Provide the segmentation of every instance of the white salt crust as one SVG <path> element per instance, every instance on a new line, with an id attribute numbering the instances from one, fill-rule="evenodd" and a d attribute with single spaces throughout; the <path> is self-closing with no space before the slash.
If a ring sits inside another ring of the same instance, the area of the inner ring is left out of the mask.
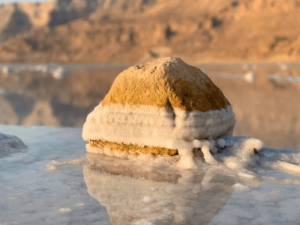
<path id="1" fill-rule="evenodd" d="M 129 144 L 134 144 L 144 146 L 149 146 L 180 149 L 190 149 L 194 148 L 193 140 L 198 139 L 215 139 L 220 136 L 232 133 L 235 123 L 235 116 L 232 110 L 232 107 L 228 105 L 224 109 L 205 112 L 196 111 L 188 112 L 177 108 L 169 109 L 156 107 L 145 105 L 137 105 L 137 106 L 113 104 L 104 106 L 100 103 L 88 116 L 83 128 L 83 139 L 87 141 L 90 140 L 101 140 L 118 143 Z"/>
<path id="2" fill-rule="evenodd" d="M 284 150 L 286 151 L 264 149 L 261 153 L 263 146 L 262 140 L 248 137 L 233 137 L 228 135 L 222 137 L 222 147 L 218 146 L 217 142 L 213 140 L 195 140 L 194 142 L 197 147 L 201 149 L 205 163 L 209 165 L 219 167 L 225 166 L 227 168 L 238 172 L 239 177 L 244 178 L 249 178 L 253 179 L 256 177 L 255 173 L 251 172 L 251 168 L 258 168 L 260 167 L 268 169 L 283 171 L 295 175 L 300 176 L 300 154 L 293 150 Z M 158 164 L 174 166 L 180 169 L 196 169 L 202 166 L 201 160 L 197 157 L 195 158 L 189 149 L 179 149 L 179 156 L 154 156 L 150 154 L 143 154 L 138 156 L 134 155 L 130 155 L 118 151 L 114 151 L 107 148 L 103 149 L 93 147 L 88 144 L 86 146 L 87 152 L 128 159 L 144 164 L 146 162 L 147 165 Z M 215 148 L 217 148 L 216 152 L 211 151 Z"/>
<path id="3" fill-rule="evenodd" d="M 258 139 L 243 137 L 233 137 L 229 136 L 224 136 L 223 143 L 225 149 L 222 150 L 218 148 L 216 142 L 213 140 L 207 140 L 205 139 L 193 141 L 195 148 L 201 149 L 203 156 L 205 162 L 213 166 L 218 166 L 223 165 L 231 169 L 238 170 L 241 177 L 245 177 L 254 176 L 246 170 L 249 167 L 256 167 L 259 159 L 255 151 L 258 152 L 263 148 L 263 143 Z M 192 152 L 192 149 L 178 149 L 179 153 L 178 157 L 170 156 L 159 156 L 158 159 L 150 154 L 141 154 L 140 156 L 136 156 L 133 154 L 127 154 L 123 152 L 115 151 L 111 150 L 108 148 L 101 149 L 96 147 L 92 147 L 87 143 L 86 148 L 87 152 L 122 158 L 126 158 L 132 160 L 146 161 L 150 163 L 161 160 L 165 161 L 170 165 L 174 166 L 180 169 L 191 169 L 196 170 L 199 166 L 199 162 Z M 167 161 L 167 158 L 175 159 Z M 214 153 L 213 149 L 217 149 Z M 264 163 L 262 160 L 260 163 Z"/>
<path id="4" fill-rule="evenodd" d="M 217 164 L 210 152 L 216 152 L 215 144 L 215 140 L 205 141 L 206 140 L 199 141 L 199 139 L 214 139 L 223 135 L 231 134 L 235 124 L 235 116 L 232 110 L 232 107 L 228 105 L 224 109 L 205 112 L 195 111 L 190 112 L 175 108 L 170 109 L 143 105 L 134 106 L 128 105 L 118 105 L 116 104 L 104 106 L 100 103 L 88 116 L 83 128 L 83 139 L 87 141 L 90 140 L 101 140 L 123 144 L 134 144 L 142 146 L 149 146 L 162 147 L 172 149 L 177 149 L 181 157 L 177 165 L 178 168 L 187 169 L 196 169 L 197 165 L 193 158 L 192 148 L 201 148 L 206 162 L 210 164 Z M 97 149 L 87 147 L 87 151 L 91 153 L 99 153 L 113 156 L 124 157 L 123 153 L 112 154 L 110 150 L 105 148 L 98 151 Z"/>
<path id="5" fill-rule="evenodd" d="M 61 208 L 60 211 L 62 213 L 70 213 L 72 210 L 69 208 Z"/>

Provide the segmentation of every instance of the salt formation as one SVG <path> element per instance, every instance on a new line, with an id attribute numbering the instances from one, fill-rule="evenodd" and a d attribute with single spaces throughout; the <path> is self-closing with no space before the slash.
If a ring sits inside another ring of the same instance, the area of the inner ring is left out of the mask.
<path id="1" fill-rule="evenodd" d="M 64 68 L 60 66 L 61 67 L 56 68 L 52 73 L 52 77 L 55 79 L 59 80 L 64 78 L 65 76 L 66 71 L 65 70 Z"/>
<path id="2" fill-rule="evenodd" d="M 257 75 L 252 72 L 253 71 L 248 71 L 244 76 L 244 80 L 250 83 L 252 83 L 257 79 Z"/>
<path id="3" fill-rule="evenodd" d="M 89 142 L 87 146 L 87 152 L 100 153 L 123 157 L 131 153 L 135 154 L 172 155 L 182 155 L 178 167 L 191 169 L 198 167 L 193 159 L 193 153 L 198 148 L 202 148 L 205 159 L 210 163 L 215 163 L 210 153 L 214 151 L 215 142 L 212 140 L 232 133 L 235 123 L 232 107 L 219 88 L 214 85 L 207 75 L 197 68 L 188 65 L 178 58 L 162 58 L 155 61 L 131 67 L 120 74 L 116 79 L 109 92 L 101 103 L 88 116 L 83 128 L 83 139 Z"/>
<path id="4" fill-rule="evenodd" d="M 15 136 L 6 134 L 0 133 L 0 158 L 7 156 L 8 156 L 13 153 L 19 152 L 23 150 L 27 149 L 27 147 L 22 141 L 22 140 Z"/>
<path id="5" fill-rule="evenodd" d="M 57 166 L 75 165 L 83 165 L 86 161 L 85 157 L 80 157 L 82 158 L 77 158 L 67 161 L 61 161 L 63 162 L 53 160 L 48 164 L 47 164 L 46 168 L 51 171 L 52 170 L 56 170 L 57 168 Z"/>

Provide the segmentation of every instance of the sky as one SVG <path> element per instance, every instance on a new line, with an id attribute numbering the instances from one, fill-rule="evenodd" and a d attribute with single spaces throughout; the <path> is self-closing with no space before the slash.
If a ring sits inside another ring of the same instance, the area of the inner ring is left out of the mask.
<path id="1" fill-rule="evenodd" d="M 0 4 L 3 3 L 8 3 L 23 2 L 45 2 L 50 0 L 0 0 Z"/>

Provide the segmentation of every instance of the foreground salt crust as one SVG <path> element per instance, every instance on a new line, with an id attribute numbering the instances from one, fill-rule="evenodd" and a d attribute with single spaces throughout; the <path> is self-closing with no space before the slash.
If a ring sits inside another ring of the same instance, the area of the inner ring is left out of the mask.
<path id="1" fill-rule="evenodd" d="M 249 137 L 234 137 L 227 135 L 215 140 L 194 140 L 193 143 L 196 149 L 192 152 L 188 149 L 179 149 L 179 156 L 154 156 L 150 154 L 137 156 L 111 150 L 107 148 L 101 149 L 87 145 L 86 146 L 87 152 L 120 158 L 128 159 L 135 162 L 146 163 L 150 166 L 159 164 L 166 165 L 180 169 L 190 169 L 195 170 L 200 169 L 203 165 L 203 163 L 215 167 L 224 167 L 228 169 L 238 171 L 239 177 L 253 178 L 257 175 L 251 171 L 261 167 L 263 168 L 283 171 L 291 174 L 300 175 L 300 154 L 293 150 L 281 152 L 276 150 L 267 151 L 267 150 L 263 148 L 263 144 L 261 140 Z"/>
<path id="2" fill-rule="evenodd" d="M 238 148 L 243 143 L 253 140 L 245 137 L 223 137 L 215 143 L 229 143 L 232 147 L 225 147 L 221 153 L 211 153 L 219 164 L 211 165 L 199 159 L 198 170 L 181 170 L 168 166 L 167 160 L 158 161 L 159 157 L 146 158 L 135 160 L 124 160 L 119 158 L 93 154 L 83 152 L 85 144 L 81 139 L 81 130 L 69 128 L 7 126 L 0 125 L 0 130 L 19 136 L 29 147 L 28 153 L 0 159 L 1 166 L 0 175 L 1 179 L 0 188 L 4 197 L 0 199 L 0 206 L 6 206 L 0 210 L 0 221 L 7 224 L 95 224 L 107 225 L 111 224 L 107 212 L 116 225 L 140 223 L 155 224 L 180 224 L 204 224 L 217 225 L 224 224 L 224 220 L 233 225 L 248 224 L 252 225 L 263 224 L 299 224 L 300 177 L 278 171 L 275 164 L 272 168 L 267 163 L 285 162 L 298 166 L 300 162 L 300 152 L 289 149 L 276 150 L 263 148 L 256 153 L 250 154 L 256 162 L 256 166 L 249 166 L 248 171 L 227 168 L 223 162 L 227 158 L 231 158 L 231 153 L 228 149 L 233 147 L 236 142 L 236 152 L 232 148 L 233 159 L 238 152 Z M 53 160 L 65 161 L 56 164 L 59 169 L 52 171 L 44 169 Z M 113 172 L 120 171 L 119 176 L 106 170 L 101 170 L 101 166 L 112 167 Z M 155 213 L 140 213 L 146 208 L 155 208 Z M 71 208 L 71 213 L 60 213 L 60 208 Z M 156 199 L 151 203 L 143 201 L 146 196 Z M 87 158 L 82 170 L 81 161 L 82 157 Z M 98 162 L 87 163 L 95 159 L 100 158 Z M 159 177 L 153 177 L 158 173 L 163 174 Z M 82 207 L 76 206 L 81 203 L 85 205 Z M 76 157 L 80 160 L 71 160 Z M 154 159 L 157 165 L 152 164 Z"/>
<path id="3" fill-rule="evenodd" d="M 136 160 L 132 157 L 126 160 L 87 153 L 87 159 L 91 162 L 84 166 L 83 173 L 89 194 L 98 200 L 101 204 L 106 206 L 111 220 L 115 225 L 122 224 L 126 221 L 130 224 L 140 225 L 177 224 L 224 224 L 220 221 L 233 221 L 229 224 L 240 224 L 240 220 L 245 224 L 259 224 L 258 220 L 263 224 L 272 221 L 272 224 L 283 224 L 281 215 L 275 219 L 272 214 L 278 201 L 287 201 L 281 195 L 282 188 L 287 185 L 296 185 L 299 190 L 300 179 L 287 174 L 283 175 L 284 179 L 276 178 L 281 170 L 300 176 L 300 170 L 295 170 L 300 162 L 300 153 L 293 150 L 278 150 L 262 148 L 263 144 L 260 140 L 248 137 L 237 137 L 225 136 L 215 141 L 204 140 L 195 142 L 198 146 L 207 147 L 215 147 L 217 151 L 204 156 L 205 161 L 200 158 L 196 158 L 195 162 L 199 168 L 194 170 L 183 170 L 171 167 L 178 162 L 167 161 L 172 156 L 145 157 L 137 156 Z M 286 203 L 277 211 L 284 212 L 285 216 L 296 213 L 296 209 L 289 209 Z M 296 215 L 290 221 L 297 221 Z M 289 190 L 294 187 L 290 186 L 285 190 Z M 289 201 L 288 205 L 294 205 Z M 229 215 L 235 215 L 231 219 Z M 239 205 L 242 209 L 238 209 Z"/>

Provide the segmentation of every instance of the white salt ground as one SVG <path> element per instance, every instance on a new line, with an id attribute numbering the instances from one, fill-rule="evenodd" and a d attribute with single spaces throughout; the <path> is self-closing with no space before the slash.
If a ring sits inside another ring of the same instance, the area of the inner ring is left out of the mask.
<path id="1" fill-rule="evenodd" d="M 19 137 L 28 147 L 27 151 L 19 154 L 12 154 L 8 157 L 0 158 L 0 224 L 22 224 L 26 225 L 37 224 L 50 225 L 54 224 L 65 225 L 71 224 L 76 225 L 88 224 L 93 225 L 99 224 L 104 225 L 111 225 L 109 217 L 104 206 L 99 205 L 98 201 L 92 198 L 87 192 L 82 173 L 82 166 L 66 165 L 54 171 L 47 170 L 47 166 L 53 159 L 57 162 L 62 162 L 73 161 L 74 158 L 80 158 L 85 156 L 85 143 L 81 138 L 81 129 L 45 127 L 27 127 L 0 125 L 0 132 Z M 70 208 L 71 212 L 65 213 L 59 211 L 63 208 Z M 84 207 L 77 206 L 78 202 L 84 204 Z"/>
<path id="2" fill-rule="evenodd" d="M 216 225 L 223 224 L 253 224 L 298 224 L 300 217 L 299 213 L 300 207 L 300 179 L 297 167 L 300 161 L 300 153 L 290 149 L 277 150 L 264 148 L 259 140 L 251 138 L 225 136 L 220 138 L 227 142 L 223 148 L 217 142 L 209 141 L 209 146 L 213 145 L 218 149 L 218 153 L 210 153 L 218 164 L 212 165 L 201 160 L 195 160 L 198 169 L 190 170 L 175 168 L 177 161 L 171 163 L 168 157 L 151 158 L 146 162 L 147 157 L 135 158 L 127 160 L 111 157 L 103 157 L 98 163 L 122 167 L 126 165 L 136 167 L 136 174 L 147 170 L 152 174 L 162 173 L 167 174 L 167 178 L 180 176 L 176 182 L 162 181 L 118 175 L 113 175 L 97 170 L 97 163 L 90 168 L 90 162 L 78 163 L 85 156 L 84 149 L 85 143 L 80 140 L 80 129 L 41 127 L 29 128 L 0 125 L 0 131 L 20 137 L 28 146 L 28 152 L 0 159 L 1 168 L 0 173 L 0 224 L 111 224 L 110 218 L 116 219 L 120 217 L 121 221 L 113 224 L 123 224 L 126 218 L 130 220 L 132 224 L 199 224 L 199 220 L 206 224 Z M 47 170 L 47 165 L 54 161 L 57 168 L 54 172 Z M 147 204 L 142 201 L 146 197 L 152 197 L 157 201 Z M 63 208 L 69 208 L 72 212 L 65 213 L 59 212 Z M 147 213 L 141 213 L 141 209 L 155 209 Z M 204 140 L 195 141 L 199 146 L 203 144 Z M 83 208 L 77 206 L 78 202 L 85 204 Z"/>
<path id="3" fill-rule="evenodd" d="M 105 205 L 113 218 L 120 218 L 120 224 L 125 215 L 133 215 L 136 220 L 133 224 L 199 224 L 199 221 L 207 221 L 203 224 L 224 224 L 223 221 L 229 221 L 229 224 L 239 224 L 241 220 L 245 225 L 249 219 L 251 224 L 257 224 L 257 217 L 262 224 L 266 224 L 269 220 L 274 224 L 281 224 L 285 221 L 289 221 L 285 215 L 291 215 L 286 209 L 282 220 L 282 214 L 278 215 L 276 219 L 272 217 L 277 210 L 272 207 L 280 202 L 286 202 L 290 201 L 282 196 L 278 198 L 282 193 L 279 189 L 289 189 L 286 185 L 288 179 L 278 180 L 273 180 L 271 185 L 269 176 L 262 174 L 267 170 L 260 170 L 260 174 L 256 173 L 257 166 L 248 170 L 239 170 L 226 168 L 221 162 L 216 166 L 212 166 L 204 163 L 199 170 L 179 170 L 181 176 L 176 184 L 139 179 L 134 179 L 124 176 L 115 176 L 107 174 L 99 173 L 95 169 L 94 165 L 92 170 L 86 167 L 84 171 L 85 180 L 90 194 L 97 199 L 100 203 Z M 141 202 L 141 196 L 148 197 L 153 194 L 156 201 L 151 203 L 146 207 Z M 257 142 L 242 138 L 237 138 L 241 145 L 245 147 L 245 143 L 252 145 Z M 132 204 L 128 206 L 126 211 L 118 210 L 122 207 L 122 203 L 126 205 L 129 199 Z M 299 185 L 293 184 L 293 191 L 300 190 Z M 236 204 L 243 208 L 237 214 L 233 211 L 237 210 Z M 289 207 L 296 204 L 294 203 L 287 203 L 285 207 Z M 158 191 L 153 193 L 151 189 L 159 187 Z M 288 181 L 300 181 L 298 177 Z M 140 213 L 135 214 L 135 210 L 141 208 Z M 297 221 L 298 218 L 294 215 L 292 221 Z M 114 200 L 119 202 L 117 205 L 110 201 Z M 116 165 L 122 166 L 117 159 Z M 159 170 L 153 169 L 154 175 Z M 134 163 L 128 160 L 123 163 Z M 99 161 L 99 164 L 103 165 L 103 161 Z M 141 166 L 140 171 L 145 167 Z M 168 174 L 172 175 L 174 171 Z M 298 194 L 294 192 L 293 196 Z M 243 197 L 247 194 L 247 198 Z M 275 222 L 277 218 L 279 222 Z"/>

